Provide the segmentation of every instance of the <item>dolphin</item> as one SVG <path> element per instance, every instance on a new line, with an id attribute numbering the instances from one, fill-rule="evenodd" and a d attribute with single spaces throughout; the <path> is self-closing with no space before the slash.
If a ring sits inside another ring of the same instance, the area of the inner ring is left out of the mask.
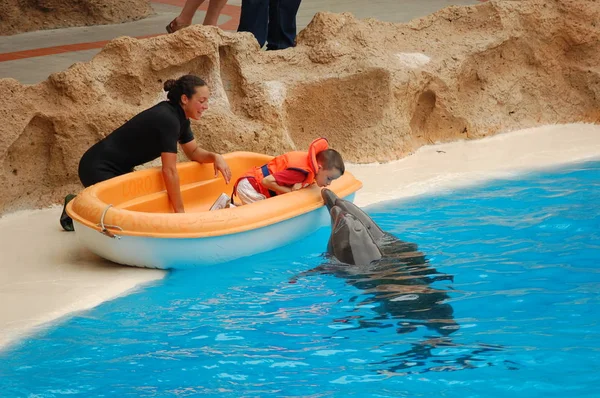
<path id="1" fill-rule="evenodd" d="M 431 287 L 432 282 L 443 280 L 454 281 L 452 276 L 440 273 L 430 266 L 425 256 L 414 243 L 405 242 L 384 231 L 361 209 L 352 203 L 340 198 L 330 190 L 325 188 L 322 192 L 322 196 L 329 211 L 332 225 L 327 251 L 330 261 L 308 272 L 332 274 L 343 279 L 363 292 L 368 296 L 363 303 L 377 304 L 372 309 L 379 315 L 372 321 L 359 321 L 360 327 L 373 327 L 380 323 L 375 321 L 385 320 L 390 318 L 398 320 L 398 333 L 405 333 L 415 330 L 417 326 L 421 325 L 446 337 L 459 328 L 453 318 L 453 307 L 447 303 L 449 298 L 446 291 Z"/>
<path id="2" fill-rule="evenodd" d="M 332 231 L 328 245 L 328 252 L 333 255 L 332 251 L 333 245 L 341 242 L 346 246 L 348 231 L 338 231 L 334 228 L 335 222 L 344 223 L 337 218 L 352 218 L 358 221 L 365 227 L 369 234 L 373 243 L 378 246 L 383 255 L 390 257 L 401 256 L 401 257 L 414 256 L 418 250 L 417 245 L 413 243 L 405 242 L 400 240 L 393 235 L 384 231 L 361 209 L 353 203 L 340 198 L 331 190 L 325 188 L 320 192 L 330 213 L 332 225 Z M 368 239 L 365 234 L 361 234 L 361 238 Z M 353 220 L 352 225 L 356 226 L 359 224 Z M 355 263 L 350 263 L 346 261 L 347 264 L 357 265 Z M 363 241 L 361 245 L 367 245 Z M 343 262 L 341 258 L 337 258 Z M 331 211 L 337 208 L 337 210 Z"/>
<path id="3" fill-rule="evenodd" d="M 333 206 L 330 211 L 332 230 L 328 244 L 328 253 L 336 259 L 345 264 L 370 264 L 375 261 L 381 260 L 382 254 L 380 250 L 367 227 L 357 218 L 353 215 L 344 211 L 341 207 Z"/>
<path id="4" fill-rule="evenodd" d="M 365 212 L 353 203 L 340 198 L 332 191 L 326 188 L 321 190 L 321 194 L 329 211 L 336 206 L 345 212 L 352 215 L 362 223 L 367 229 L 376 243 L 381 244 L 389 234 L 385 233 Z"/>
<path id="5" fill-rule="evenodd" d="M 454 319 L 453 308 L 449 301 L 448 289 L 432 286 L 435 281 L 453 281 L 453 276 L 441 273 L 431 266 L 416 244 L 400 240 L 395 236 L 382 230 L 362 209 L 352 203 L 340 198 L 327 188 L 322 190 L 322 196 L 329 211 L 332 225 L 327 251 L 328 261 L 313 269 L 299 275 L 326 274 L 341 278 L 361 292 L 348 300 L 357 304 L 357 309 L 367 304 L 376 315 L 372 317 L 356 316 L 353 311 L 346 317 L 348 322 L 355 323 L 357 329 L 395 327 L 398 334 L 411 333 L 419 327 L 435 332 L 438 336 L 428 336 L 423 342 L 411 343 L 412 348 L 394 355 L 378 363 L 390 365 L 389 371 L 404 371 L 409 368 L 425 366 L 424 371 L 436 370 L 440 366 L 429 367 L 427 359 L 435 355 L 431 352 L 437 347 L 462 347 L 451 341 L 450 335 L 460 328 Z M 484 361 L 480 356 L 485 353 L 501 350 L 501 346 L 483 345 L 479 344 L 476 349 L 467 348 L 462 350 L 450 368 L 456 369 L 473 367 L 473 363 Z M 510 369 L 514 369 L 514 364 L 507 363 Z M 353 330 L 348 328 L 343 331 Z"/>

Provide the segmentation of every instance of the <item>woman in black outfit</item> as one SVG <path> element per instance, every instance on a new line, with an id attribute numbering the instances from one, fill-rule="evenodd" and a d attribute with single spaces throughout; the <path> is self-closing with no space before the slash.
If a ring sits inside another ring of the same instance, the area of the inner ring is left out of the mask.
<path id="1" fill-rule="evenodd" d="M 180 190 L 178 173 L 176 167 L 178 142 L 189 159 L 201 163 L 214 163 L 215 175 L 220 172 L 228 184 L 231 177 L 231 170 L 221 155 L 204 150 L 197 145 L 190 127 L 190 118 L 199 119 L 208 106 L 210 92 L 205 82 L 197 76 L 185 75 L 176 80 L 167 80 L 164 85 L 164 90 L 168 92 L 168 101 L 164 101 L 138 114 L 88 150 L 83 156 L 79 164 L 79 177 L 85 187 L 131 172 L 134 167 L 161 157 L 162 165 L 162 173 L 169 198 L 174 211 L 183 214 L 184 208 Z M 63 208 L 60 222 L 65 230 L 72 231 L 74 226 Z M 74 197 L 70 195 L 65 200 L 65 206 Z"/>

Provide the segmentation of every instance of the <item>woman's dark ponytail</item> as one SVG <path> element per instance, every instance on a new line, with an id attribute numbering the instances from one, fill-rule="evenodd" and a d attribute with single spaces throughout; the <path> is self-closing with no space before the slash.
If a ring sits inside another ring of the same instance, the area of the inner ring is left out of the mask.
<path id="1" fill-rule="evenodd" d="M 168 92 L 172 90 L 174 87 L 176 83 L 176 80 L 172 79 L 168 79 L 164 84 L 164 91 Z"/>
<path id="2" fill-rule="evenodd" d="M 182 95 L 186 95 L 189 99 L 194 95 L 196 91 L 196 87 L 201 87 L 207 85 L 205 81 L 197 76 L 193 75 L 185 75 L 176 80 L 172 79 L 165 81 L 164 86 L 164 91 L 168 92 L 167 96 L 168 100 L 173 103 L 179 104 Z"/>

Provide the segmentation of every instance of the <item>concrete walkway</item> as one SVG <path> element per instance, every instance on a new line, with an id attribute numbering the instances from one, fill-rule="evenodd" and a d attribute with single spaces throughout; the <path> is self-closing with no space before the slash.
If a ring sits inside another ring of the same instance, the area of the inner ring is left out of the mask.
<path id="1" fill-rule="evenodd" d="M 178 15 L 186 0 L 151 0 L 156 14 L 142 20 L 121 24 L 81 27 L 39 31 L 0 37 L 0 78 L 14 78 L 25 84 L 33 84 L 43 81 L 52 73 L 64 70 L 74 63 L 89 61 L 110 40 L 120 36 L 147 37 L 165 34 L 165 26 Z M 471 5 L 479 3 L 483 0 L 465 0 L 461 1 L 443 0 L 368 0 L 303 0 L 297 16 L 299 30 L 305 28 L 310 22 L 315 14 L 320 11 L 340 12 L 349 12 L 360 18 L 374 18 L 389 22 L 407 22 L 415 18 L 427 15 L 447 6 L 456 5 Z M 235 31 L 238 27 L 241 0 L 229 0 L 219 20 L 219 26 L 225 30 Z M 208 0 L 195 15 L 194 23 L 202 23 Z"/>

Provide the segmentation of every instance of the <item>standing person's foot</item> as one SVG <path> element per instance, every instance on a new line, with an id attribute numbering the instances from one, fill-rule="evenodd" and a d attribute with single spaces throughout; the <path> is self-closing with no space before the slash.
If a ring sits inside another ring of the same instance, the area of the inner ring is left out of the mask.
<path id="1" fill-rule="evenodd" d="M 70 194 L 69 194 L 65 197 L 64 204 L 64 205 L 62 213 L 60 217 L 60 223 L 62 227 L 65 231 L 74 231 L 73 220 L 67 215 L 66 211 L 66 207 L 68 203 L 76 197 L 76 195 Z"/>
<path id="2" fill-rule="evenodd" d="M 169 33 L 173 33 L 177 31 L 186 27 L 190 26 L 192 24 L 186 24 L 178 23 L 177 18 L 176 18 L 170 22 L 166 27 L 166 31 Z"/>

